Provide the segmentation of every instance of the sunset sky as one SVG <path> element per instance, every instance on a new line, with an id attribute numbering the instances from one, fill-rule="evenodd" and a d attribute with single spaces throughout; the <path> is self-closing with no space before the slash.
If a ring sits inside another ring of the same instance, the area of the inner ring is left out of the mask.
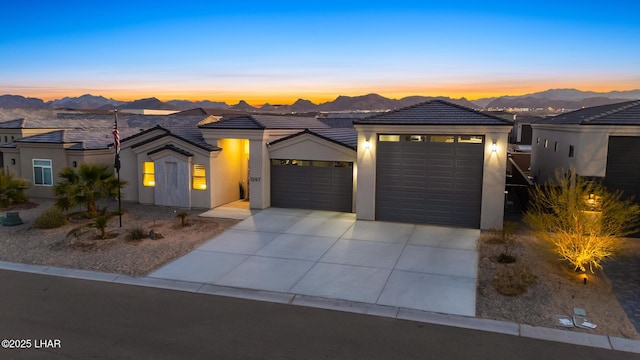
<path id="1" fill-rule="evenodd" d="M 122 100 L 130 100 L 154 96 L 162 100 L 178 99 L 224 101 L 231 105 L 243 99 L 254 105 L 291 103 L 300 97 L 319 103 L 344 95 L 375 93 L 392 98 L 416 95 L 477 98 L 502 95 L 519 95 L 554 88 L 574 88 L 597 91 L 640 89 L 640 21 L 636 18 L 640 7 L 636 2 L 542 1 L 534 2 L 466 1 L 444 2 L 418 1 L 321 1 L 317 2 L 261 1 L 224 1 L 145 2 L 116 0 L 107 2 L 81 1 L 13 1 L 3 3 L 0 15 L 0 94 L 14 94 L 50 100 L 89 93 Z"/>

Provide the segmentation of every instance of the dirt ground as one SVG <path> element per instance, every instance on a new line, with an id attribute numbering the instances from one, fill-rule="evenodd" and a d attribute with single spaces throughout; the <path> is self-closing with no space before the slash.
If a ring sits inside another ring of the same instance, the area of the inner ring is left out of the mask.
<path id="1" fill-rule="evenodd" d="M 572 331 L 613 336 L 625 338 L 640 339 L 640 335 L 635 329 L 613 293 L 610 282 L 601 271 L 586 274 L 587 280 L 584 284 L 585 275 L 574 271 L 552 251 L 551 245 L 539 239 L 522 225 L 517 234 L 516 242 L 511 250 L 517 261 L 511 264 L 498 263 L 498 256 L 505 251 L 504 244 L 495 240 L 495 235 L 490 232 L 483 232 L 480 240 L 477 295 L 477 317 L 516 322 L 535 326 L 563 328 Z M 527 267 L 536 277 L 535 283 L 524 294 L 517 296 L 506 296 L 499 293 L 491 284 L 498 271 L 505 267 Z M 588 321 L 597 325 L 596 329 L 566 328 L 558 326 L 557 315 L 573 316 L 575 307 L 585 309 Z M 630 242 L 635 239 L 622 239 Z"/>

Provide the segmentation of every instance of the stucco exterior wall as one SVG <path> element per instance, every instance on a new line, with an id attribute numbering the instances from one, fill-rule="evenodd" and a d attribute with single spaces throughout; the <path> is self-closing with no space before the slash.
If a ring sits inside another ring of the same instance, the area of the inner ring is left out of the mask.
<path id="1" fill-rule="evenodd" d="M 356 162 L 356 152 L 348 148 L 317 137 L 309 134 L 305 134 L 273 145 L 269 147 L 270 159 L 297 159 L 302 160 L 339 161 Z"/>
<path id="2" fill-rule="evenodd" d="M 506 177 L 506 172 L 508 137 L 511 126 L 433 126 L 421 125 L 400 126 L 378 125 L 355 125 L 358 132 L 358 155 L 356 209 L 357 218 L 364 220 L 375 220 L 376 176 L 376 152 L 377 134 L 436 134 L 459 135 L 484 135 L 485 141 L 480 229 L 502 228 L 504 213 L 504 196 Z M 491 146 L 496 143 L 496 153 L 492 152 Z"/>
<path id="3" fill-rule="evenodd" d="M 61 169 L 68 166 L 65 150 L 61 144 L 28 144 L 31 146 L 23 146 L 22 144 L 17 146 L 20 152 L 20 177 L 27 179 L 30 183 L 30 188 L 24 192 L 31 197 L 54 198 L 53 186 L 61 180 L 57 176 Z M 52 171 L 53 185 L 38 185 L 34 184 L 33 159 L 51 160 L 52 166 Z"/>
<path id="4" fill-rule="evenodd" d="M 211 207 L 215 207 L 240 199 L 239 184 L 242 181 L 246 191 L 246 172 L 248 157 L 245 146 L 246 139 L 219 139 L 216 144 L 223 149 L 216 153 L 211 160 L 211 188 L 213 192 Z"/>
<path id="5" fill-rule="evenodd" d="M 165 132 L 159 130 L 149 132 L 124 143 L 120 153 L 121 159 L 121 179 L 126 180 L 128 183 L 124 190 L 123 200 L 138 202 L 144 204 L 156 204 L 156 191 L 154 186 L 143 186 L 143 162 L 151 162 L 169 154 L 181 158 L 186 156 L 170 150 L 166 150 L 150 155 L 148 153 L 170 144 L 189 152 L 193 155 L 186 160 L 188 168 L 180 173 L 181 179 L 189 191 L 189 204 L 183 207 L 202 208 L 212 208 L 212 198 L 215 185 L 212 180 L 215 172 L 212 168 L 212 160 L 216 152 L 210 152 L 188 143 L 172 137 L 162 137 L 147 143 L 143 143 Z M 201 164 L 205 165 L 207 189 L 203 190 L 193 190 L 193 164 Z M 140 142 L 145 144 L 137 146 Z"/>
<path id="6" fill-rule="evenodd" d="M 20 157 L 19 150 L 15 148 L 2 148 L 0 151 L 2 152 L 3 160 L 3 164 L 5 171 L 6 171 L 18 177 L 24 178 L 21 172 L 21 161 Z"/>

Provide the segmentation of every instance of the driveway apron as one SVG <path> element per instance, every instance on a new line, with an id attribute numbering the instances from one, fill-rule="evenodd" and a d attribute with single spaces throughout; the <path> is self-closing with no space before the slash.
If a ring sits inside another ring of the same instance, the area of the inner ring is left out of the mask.
<path id="1" fill-rule="evenodd" d="M 193 282 L 228 287 L 270 291 L 352 301 L 460 315 L 475 316 L 475 305 L 479 230 L 398 223 L 355 220 L 355 214 L 312 210 L 271 208 L 265 210 L 247 212 L 247 218 L 229 230 L 210 240 L 195 250 L 151 273 L 148 277 Z M 224 209 L 220 209 L 215 216 L 224 216 Z"/>

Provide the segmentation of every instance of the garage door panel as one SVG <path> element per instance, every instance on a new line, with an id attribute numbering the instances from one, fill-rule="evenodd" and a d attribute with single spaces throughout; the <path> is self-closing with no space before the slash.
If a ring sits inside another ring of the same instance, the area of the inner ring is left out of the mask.
<path id="1" fill-rule="evenodd" d="M 275 207 L 283 207 L 352 212 L 353 183 L 353 166 L 333 167 L 334 163 L 330 161 L 321 161 L 307 162 L 302 160 L 297 163 L 312 164 L 316 166 L 271 165 L 271 204 Z"/>
<path id="2" fill-rule="evenodd" d="M 478 228 L 480 224 L 480 216 L 484 151 L 484 144 L 454 143 L 437 142 L 447 137 L 437 136 L 434 141 L 414 142 L 402 141 L 390 143 L 378 147 L 377 153 L 376 204 L 376 220 L 403 221 L 441 225 L 461 226 Z M 392 149 L 391 153 L 385 152 Z M 403 158 L 398 158 L 399 153 Z"/>
<path id="3" fill-rule="evenodd" d="M 606 187 L 612 191 L 621 191 L 624 199 L 634 198 L 637 203 L 640 203 L 640 166 L 638 166 L 637 154 L 640 154 L 640 137 L 609 136 L 609 139 L 605 183 Z"/>

